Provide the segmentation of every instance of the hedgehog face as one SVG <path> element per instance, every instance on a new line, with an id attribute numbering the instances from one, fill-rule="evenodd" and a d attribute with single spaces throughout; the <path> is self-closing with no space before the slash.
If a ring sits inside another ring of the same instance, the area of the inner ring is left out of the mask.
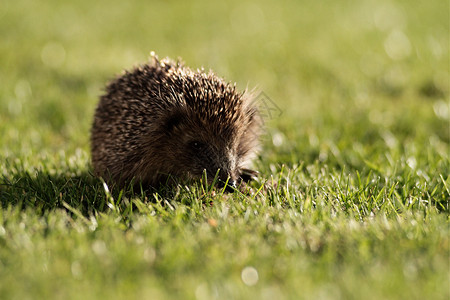
<path id="1" fill-rule="evenodd" d="M 197 117 L 187 113 L 178 111 L 174 113 L 164 121 L 162 127 L 167 137 L 166 141 L 170 141 L 170 145 L 166 145 L 166 149 L 172 153 L 171 158 L 172 168 L 168 173 L 181 177 L 196 178 L 201 178 L 205 171 L 209 181 L 212 181 L 217 175 L 220 182 L 224 183 L 228 181 L 229 185 L 234 186 L 238 180 L 240 175 L 240 170 L 238 152 L 238 148 L 236 134 L 237 130 L 233 126 L 229 126 L 226 130 L 218 131 L 213 122 L 198 119 Z"/>
<path id="2" fill-rule="evenodd" d="M 186 155 L 190 165 L 189 171 L 193 177 L 200 178 L 205 171 L 210 182 L 217 176 L 217 178 L 222 184 L 228 181 L 231 186 L 235 186 L 237 180 L 239 175 L 239 171 L 236 164 L 236 157 L 234 149 L 231 148 L 219 149 L 198 139 L 194 139 L 184 145 Z"/>

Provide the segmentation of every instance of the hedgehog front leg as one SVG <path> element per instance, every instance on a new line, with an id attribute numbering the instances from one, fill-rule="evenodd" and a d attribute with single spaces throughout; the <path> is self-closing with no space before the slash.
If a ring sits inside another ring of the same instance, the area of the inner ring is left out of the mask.
<path id="1" fill-rule="evenodd" d="M 241 170 L 240 179 L 245 182 L 248 183 L 249 181 L 256 180 L 259 174 L 259 172 L 257 171 L 245 168 L 242 168 Z"/>

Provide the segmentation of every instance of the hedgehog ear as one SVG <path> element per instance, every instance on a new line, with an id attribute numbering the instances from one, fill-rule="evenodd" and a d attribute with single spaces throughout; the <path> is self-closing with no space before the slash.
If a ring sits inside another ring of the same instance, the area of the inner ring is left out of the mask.
<path id="1" fill-rule="evenodd" d="M 169 134 L 172 133 L 175 128 L 181 123 L 182 119 L 182 115 L 180 112 L 176 112 L 171 114 L 164 120 L 163 126 L 163 130 L 167 133 Z"/>

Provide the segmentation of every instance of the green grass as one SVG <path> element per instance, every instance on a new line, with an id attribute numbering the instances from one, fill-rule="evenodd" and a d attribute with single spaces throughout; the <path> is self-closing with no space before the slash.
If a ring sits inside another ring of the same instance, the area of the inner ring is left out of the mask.
<path id="1" fill-rule="evenodd" d="M 449 5 L 447 1 L 374 1 L 252 1 L 213 2 L 75 1 L 69 4 L 59 1 L 7 1 L 0 6 L 0 258 L 0 296 L 5 299 L 403 299 L 448 299 L 450 295 L 449 204 L 450 200 Z M 261 177 L 252 184 L 253 194 L 223 194 L 199 183 L 157 193 L 132 190 L 106 192 L 101 182 L 90 174 L 89 131 L 98 96 L 107 80 L 124 69 L 147 60 L 151 49 L 161 56 L 182 57 L 189 66 L 211 68 L 223 77 L 236 82 L 240 88 L 259 86 L 280 109 L 281 114 L 267 120 L 262 150 L 254 165 Z"/>

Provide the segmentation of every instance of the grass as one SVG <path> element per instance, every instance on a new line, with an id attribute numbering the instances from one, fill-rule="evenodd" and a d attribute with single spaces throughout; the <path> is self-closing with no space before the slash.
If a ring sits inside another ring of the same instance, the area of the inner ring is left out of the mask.
<path id="1" fill-rule="evenodd" d="M 0 172 L 0 293 L 4 299 L 98 299 L 102 298 L 201 299 L 448 299 L 450 295 L 449 250 L 450 154 L 449 97 L 449 6 L 445 1 L 283 1 L 275 4 L 268 1 L 215 3 L 206 1 L 182 2 L 107 1 L 41 2 L 20 0 L 3 3 L 0 8 Z M 132 190 L 106 192 L 102 182 L 90 175 L 89 130 L 98 96 L 107 80 L 123 69 L 147 60 L 151 49 L 161 56 L 181 57 L 192 67 L 206 66 L 244 88 L 258 85 L 280 110 L 267 120 L 263 146 L 255 165 L 262 176 L 252 184 L 254 194 L 221 193 L 199 183 L 157 193 Z"/>

